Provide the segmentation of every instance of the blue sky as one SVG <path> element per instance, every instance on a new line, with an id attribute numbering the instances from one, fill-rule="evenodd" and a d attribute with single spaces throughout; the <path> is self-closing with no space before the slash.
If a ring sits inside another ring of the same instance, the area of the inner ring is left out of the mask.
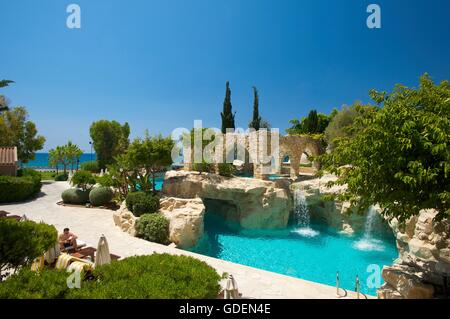
<path id="1" fill-rule="evenodd" d="M 311 108 L 324 112 L 358 100 L 367 102 L 369 89 L 389 90 L 397 83 L 415 86 L 421 73 L 428 72 L 437 81 L 450 78 L 450 0 L 413 1 L 409 0 L 230 0 L 224 1 L 202 0 L 132 0 L 18 0 L 12 1 L 0 0 L 0 38 L 3 42 L 0 57 L 0 77 L 16 81 L 14 85 L 0 91 L 10 99 L 13 105 L 25 105 L 41 133 L 48 138 L 44 150 L 71 140 L 89 151 L 89 126 L 94 120 L 107 119 L 130 123 L 133 137 L 142 136 L 146 128 L 153 134 L 169 134 L 177 127 L 192 128 L 194 119 L 202 119 L 205 126 L 219 127 L 226 80 L 231 82 L 233 108 L 236 112 L 236 125 L 246 128 L 252 113 L 252 85 L 260 91 L 260 112 L 272 125 L 284 131 L 290 119 L 306 115 Z M 66 8 L 72 2 L 81 6 L 82 29 L 72 30 L 66 27 Z M 372 3 L 380 4 L 382 11 L 382 28 L 377 30 L 366 28 L 367 6 Z"/>

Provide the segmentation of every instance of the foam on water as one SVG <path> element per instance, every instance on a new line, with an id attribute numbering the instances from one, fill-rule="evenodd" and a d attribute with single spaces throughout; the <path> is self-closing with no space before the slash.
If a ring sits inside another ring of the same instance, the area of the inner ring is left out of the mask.
<path id="1" fill-rule="evenodd" d="M 293 230 L 292 233 L 295 233 L 303 237 L 307 237 L 310 238 L 318 236 L 321 233 L 309 227 L 301 227 L 303 228 L 298 228 Z"/>
<path id="2" fill-rule="evenodd" d="M 380 251 L 380 252 L 385 250 L 385 248 L 382 241 L 380 240 L 375 239 L 371 238 L 362 238 L 361 240 L 354 242 L 353 247 L 358 250 L 365 251 Z"/>
<path id="3" fill-rule="evenodd" d="M 385 248 L 381 240 L 373 238 L 373 225 L 377 217 L 377 212 L 375 207 L 371 206 L 368 212 L 366 217 L 365 230 L 363 237 L 358 241 L 354 242 L 353 247 L 356 249 L 364 251 L 384 251 Z"/>

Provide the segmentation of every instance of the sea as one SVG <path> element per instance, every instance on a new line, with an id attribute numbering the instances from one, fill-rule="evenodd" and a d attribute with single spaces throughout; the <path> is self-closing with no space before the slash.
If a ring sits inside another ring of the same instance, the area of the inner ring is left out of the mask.
<path id="1" fill-rule="evenodd" d="M 49 164 L 49 154 L 47 153 L 36 153 L 35 155 L 35 159 L 30 161 L 27 163 L 23 163 L 21 164 L 23 168 L 30 168 L 42 170 L 48 170 L 57 169 L 54 167 L 50 167 Z M 83 154 L 82 154 L 79 160 L 79 165 L 83 164 L 82 163 L 96 160 L 96 154 L 94 153 L 85 153 Z M 63 165 L 58 165 L 58 169 L 63 169 Z M 74 169 L 76 169 L 76 164 L 75 162 Z M 68 170 L 72 167 L 69 165 Z"/>

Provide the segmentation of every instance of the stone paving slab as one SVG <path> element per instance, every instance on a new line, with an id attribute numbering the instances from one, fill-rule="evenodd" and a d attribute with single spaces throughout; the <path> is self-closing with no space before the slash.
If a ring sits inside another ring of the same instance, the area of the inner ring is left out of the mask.
<path id="1" fill-rule="evenodd" d="M 164 253 L 189 255 L 204 261 L 216 269 L 220 275 L 224 272 L 234 275 L 240 291 L 245 298 L 267 299 L 343 299 L 336 295 L 336 288 L 334 287 L 287 276 L 254 268 L 162 245 L 140 239 L 123 232 L 114 224 L 112 211 L 104 209 L 86 208 L 61 206 L 56 204 L 60 200 L 62 191 L 70 187 L 67 182 L 44 183 L 41 196 L 31 201 L 23 203 L 0 205 L 0 209 L 22 216 L 24 214 L 30 219 L 36 221 L 43 221 L 56 227 L 60 233 L 64 227 L 68 227 L 81 239 L 91 246 L 96 247 L 100 236 L 104 234 L 108 241 L 111 253 L 119 255 L 123 258 L 135 255 L 146 255 L 154 253 Z M 346 298 L 356 299 L 356 294 L 349 291 Z"/>

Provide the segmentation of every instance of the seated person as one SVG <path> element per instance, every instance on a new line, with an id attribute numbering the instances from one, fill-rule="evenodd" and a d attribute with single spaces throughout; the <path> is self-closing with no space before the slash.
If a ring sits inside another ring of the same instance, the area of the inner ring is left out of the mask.
<path id="1" fill-rule="evenodd" d="M 76 242 L 77 237 L 76 235 L 71 232 L 70 232 L 69 228 L 65 228 L 63 232 L 59 237 L 59 241 L 61 250 L 65 250 L 69 247 L 72 247 L 76 252 L 77 248 L 77 240 Z"/>

